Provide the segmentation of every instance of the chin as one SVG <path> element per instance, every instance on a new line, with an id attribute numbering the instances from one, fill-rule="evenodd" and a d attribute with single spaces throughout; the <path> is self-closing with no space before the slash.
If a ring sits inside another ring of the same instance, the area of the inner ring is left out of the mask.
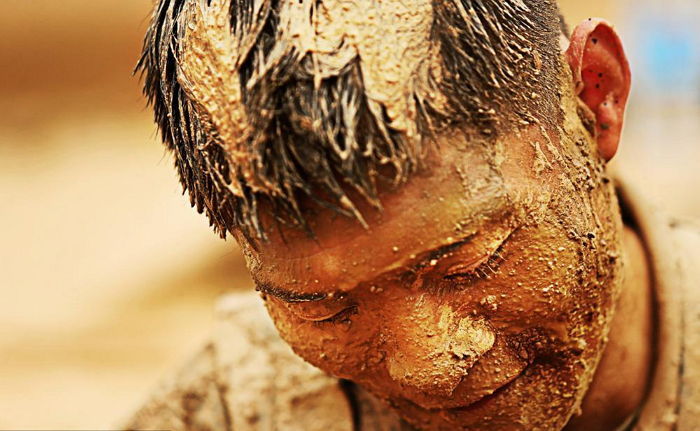
<path id="1" fill-rule="evenodd" d="M 388 402 L 403 419 L 419 429 L 429 431 L 453 431 L 458 430 L 481 431 L 511 431 L 539 429 L 560 430 L 564 427 L 582 398 L 584 391 L 580 390 L 581 377 L 564 372 L 557 373 L 555 378 L 554 370 L 550 367 L 534 365 L 520 376 L 492 393 L 477 400 L 457 407 L 452 403 L 446 403 L 440 407 L 434 404 L 430 408 L 426 408 L 413 401 L 403 398 L 388 399 Z"/>

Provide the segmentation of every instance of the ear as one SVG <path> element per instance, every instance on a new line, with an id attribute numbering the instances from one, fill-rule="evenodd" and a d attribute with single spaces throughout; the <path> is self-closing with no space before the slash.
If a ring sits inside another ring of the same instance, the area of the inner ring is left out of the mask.
<path id="1" fill-rule="evenodd" d="M 631 83 L 631 72 L 620 37 L 609 22 L 598 18 L 592 18 L 585 21 L 574 30 L 566 56 L 572 71 L 577 97 L 592 111 L 596 119 L 596 137 L 601 156 L 607 160 L 612 159 L 618 150 Z"/>

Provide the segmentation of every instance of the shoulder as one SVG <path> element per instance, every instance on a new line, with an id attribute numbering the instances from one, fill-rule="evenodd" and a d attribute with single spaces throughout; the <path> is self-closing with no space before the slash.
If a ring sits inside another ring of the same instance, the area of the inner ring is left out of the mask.
<path id="1" fill-rule="evenodd" d="M 671 220 L 671 227 L 674 240 L 678 249 L 680 272 L 682 278 L 684 318 L 684 349 L 682 369 L 681 406 L 679 413 L 679 430 L 694 430 L 700 422 L 700 222 L 688 220 Z"/>
<path id="2" fill-rule="evenodd" d="M 681 254 L 685 261 L 684 264 L 690 264 L 694 261 L 697 261 L 697 257 L 700 252 L 700 219 L 678 218 L 671 218 L 669 221 L 669 225 L 674 236 L 674 240 L 681 248 Z"/>
<path id="3" fill-rule="evenodd" d="M 222 388 L 219 384 L 215 374 L 214 359 L 214 349 L 212 344 L 208 344 L 193 357 L 178 373 L 162 382 L 159 386 L 120 428 L 128 430 L 153 429 L 183 430 L 196 429 L 229 429 L 229 419 L 224 405 L 219 402 L 222 392 Z"/>
<path id="4" fill-rule="evenodd" d="M 647 200 L 646 196 L 628 183 L 618 179 L 618 192 L 625 221 L 638 232 L 644 244 L 653 276 L 655 296 L 657 349 L 656 363 L 650 392 L 641 412 L 637 425 L 634 429 L 639 431 L 694 430 L 700 421 L 700 278 L 700 236 L 697 221 L 674 219 L 657 206 Z"/>
<path id="5" fill-rule="evenodd" d="M 684 299 L 696 306 L 700 305 L 700 220 L 682 219 L 670 219 L 669 224 L 678 264 L 682 282 Z M 695 308 L 695 315 L 700 314 L 700 308 Z"/>
<path id="6" fill-rule="evenodd" d="M 162 386 L 137 413 L 126 428 L 131 429 L 157 428 L 174 430 L 207 429 L 265 431 L 281 430 L 298 431 L 349 431 L 353 429 L 351 405 L 338 380 L 330 377 L 298 358 L 279 337 L 259 298 L 252 293 L 226 296 L 219 303 L 216 322 L 211 341 L 181 372 L 166 381 Z"/>

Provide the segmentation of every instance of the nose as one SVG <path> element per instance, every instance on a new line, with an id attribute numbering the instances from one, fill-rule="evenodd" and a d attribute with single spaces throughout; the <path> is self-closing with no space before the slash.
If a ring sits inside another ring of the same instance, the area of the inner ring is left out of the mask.
<path id="1" fill-rule="evenodd" d="M 426 395 L 445 397 L 452 395 L 459 384 L 476 362 L 487 352 L 493 348 L 496 340 L 495 334 L 488 323 L 483 319 L 471 316 L 461 316 L 447 305 L 432 307 L 423 300 L 419 300 L 411 308 L 411 313 L 403 316 L 403 324 L 393 325 L 394 351 L 387 356 L 388 371 L 393 380 L 400 383 L 404 388 L 416 390 Z"/>

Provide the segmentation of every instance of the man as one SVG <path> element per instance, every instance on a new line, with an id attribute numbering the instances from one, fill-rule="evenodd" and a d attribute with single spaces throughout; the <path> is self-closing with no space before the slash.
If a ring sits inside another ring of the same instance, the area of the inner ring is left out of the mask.
<path id="1" fill-rule="evenodd" d="M 678 279 L 677 250 L 665 245 L 672 235 L 668 223 L 654 219 L 630 190 L 615 186 L 605 166 L 617 151 L 630 84 L 629 67 L 617 34 L 606 21 L 590 19 L 576 28 L 570 41 L 565 38 L 554 0 L 345 1 L 337 0 L 161 0 L 156 10 L 141 65 L 158 123 L 194 205 L 207 214 L 218 233 L 235 236 L 279 335 L 308 365 L 292 353 L 269 326 L 256 301 L 241 295 L 223 300 L 220 323 L 210 346 L 136 414 L 129 427 L 183 429 L 538 430 L 691 429 L 699 417 L 695 391 L 698 353 L 683 325 L 697 325 L 697 315 L 684 315 L 696 298 L 680 301 L 691 281 Z M 688 233 L 685 248 L 699 241 Z"/>

